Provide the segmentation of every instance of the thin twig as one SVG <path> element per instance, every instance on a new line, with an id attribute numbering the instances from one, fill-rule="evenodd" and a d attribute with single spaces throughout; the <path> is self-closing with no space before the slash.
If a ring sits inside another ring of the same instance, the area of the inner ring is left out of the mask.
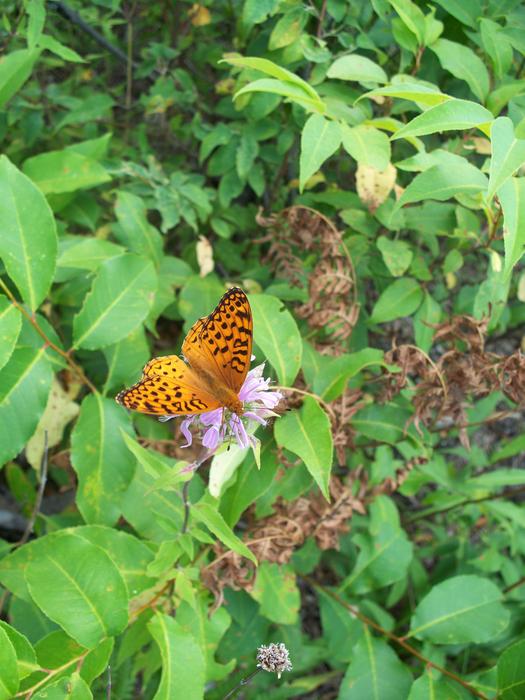
<path id="1" fill-rule="evenodd" d="M 316 582 L 308 576 L 304 575 L 302 577 L 312 588 L 320 591 L 334 600 L 347 610 L 364 624 L 372 628 L 395 643 L 403 648 L 407 652 L 421 661 L 426 665 L 435 669 L 455 681 L 475 696 L 484 700 L 489 700 L 487 696 L 482 693 L 454 673 L 435 663 L 421 653 L 401 638 L 389 631 L 385 629 L 362 613 L 354 606 L 349 604 L 333 591 Z"/>
<path id="2" fill-rule="evenodd" d="M 106 689 L 106 698 L 107 700 L 111 700 L 112 683 L 111 668 L 109 664 L 107 668 L 108 675 L 108 679 Z"/>
<path id="3" fill-rule="evenodd" d="M 47 480 L 48 466 L 48 433 L 46 429 L 44 432 L 44 449 L 41 460 L 40 469 L 40 481 L 33 509 L 32 513 L 22 537 L 16 544 L 15 547 L 19 547 L 25 544 L 28 540 L 32 533 L 37 516 L 40 510 Z"/>
<path id="4" fill-rule="evenodd" d="M 186 533 L 189 521 L 190 509 L 191 504 L 189 498 L 189 493 L 190 479 L 184 483 L 182 490 L 182 497 L 184 509 L 184 518 L 181 532 L 184 534 Z"/>
<path id="5" fill-rule="evenodd" d="M 75 363 L 71 356 L 70 352 L 65 351 L 50 340 L 38 324 L 35 318 L 27 311 L 23 305 L 19 303 L 5 283 L 0 278 L 0 287 L 13 304 L 25 317 L 29 321 L 36 331 L 43 339 L 48 347 L 49 347 L 66 360 L 68 364 L 81 381 L 84 384 L 93 392 L 97 392 L 96 388 L 87 377 L 81 367 Z"/>
<path id="6" fill-rule="evenodd" d="M 515 583 L 510 585 L 503 589 L 503 594 L 506 594 L 514 590 L 525 583 L 525 576 L 524 576 L 516 582 Z"/>
<path id="7" fill-rule="evenodd" d="M 307 391 L 296 387 L 291 387 L 276 385 L 271 388 L 278 391 L 287 391 L 291 393 L 295 392 L 305 396 L 309 396 L 313 398 L 320 403 L 333 420 L 335 420 L 335 415 L 332 409 L 328 403 L 323 400 L 320 396 L 312 392 Z"/>
<path id="8" fill-rule="evenodd" d="M 263 669 L 258 668 L 255 670 L 245 678 L 241 679 L 239 683 L 224 696 L 223 700 L 227 700 L 235 695 L 237 691 L 247 684 Z"/>
<path id="9" fill-rule="evenodd" d="M 317 37 L 320 38 L 322 34 L 322 29 L 327 7 L 327 0 L 323 0 L 322 6 L 319 15 L 318 24 L 316 34 Z"/>

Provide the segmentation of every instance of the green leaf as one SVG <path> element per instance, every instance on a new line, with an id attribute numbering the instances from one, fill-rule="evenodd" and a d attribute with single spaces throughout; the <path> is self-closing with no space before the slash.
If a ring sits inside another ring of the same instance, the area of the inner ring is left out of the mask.
<path id="1" fill-rule="evenodd" d="M 373 309 L 369 322 L 371 324 L 384 323 L 399 318 L 410 316 L 419 306 L 423 298 L 423 291 L 418 283 L 414 278 L 406 277 L 394 281 L 382 292 Z"/>
<path id="2" fill-rule="evenodd" d="M 484 50 L 490 57 L 496 77 L 501 79 L 509 70 L 512 63 L 513 55 L 513 49 L 509 40 L 499 24 L 488 18 L 480 17 L 480 28 L 481 38 Z"/>
<path id="3" fill-rule="evenodd" d="M 504 217 L 504 226 L 503 233 L 505 253 L 504 276 L 508 278 L 514 266 L 521 258 L 525 249 L 525 176 L 508 180 L 499 190 L 498 194 Z"/>
<path id="4" fill-rule="evenodd" d="M 384 70 L 376 63 L 367 57 L 356 54 L 351 54 L 337 58 L 328 69 L 327 73 L 327 77 L 350 81 L 354 81 L 366 85 L 370 83 L 388 83 L 388 77 Z"/>
<path id="5" fill-rule="evenodd" d="M 498 699 L 503 700 L 521 700 L 525 694 L 525 640 L 522 639 L 504 650 L 498 660 L 497 668 L 498 688 Z"/>
<path id="6" fill-rule="evenodd" d="M 440 306 L 429 293 L 425 290 L 423 300 L 413 319 L 414 327 L 414 332 L 416 344 L 421 350 L 428 353 L 432 345 L 432 339 L 436 329 L 431 326 L 440 322 L 442 315 L 442 311 Z"/>
<path id="7" fill-rule="evenodd" d="M 40 39 L 39 44 L 42 49 L 46 49 L 57 55 L 64 60 L 79 63 L 87 62 L 78 53 L 61 43 L 51 35 L 42 35 Z"/>
<path id="8" fill-rule="evenodd" d="M 490 200 L 494 195 L 511 177 L 525 162 L 525 139 L 516 139 L 512 121 L 507 117 L 499 117 L 493 122 L 491 130 L 492 156 L 490 166 L 489 184 L 487 196 Z"/>
<path id="9" fill-rule="evenodd" d="M 39 551 L 37 556 L 29 562 L 26 571 L 27 580 L 32 598 L 47 616 L 56 622 L 81 645 L 91 649 L 106 638 L 120 633 L 126 627 L 128 619 L 128 598 L 125 583 L 111 559 L 103 550 L 78 536 L 63 531 L 48 537 L 45 549 Z"/>
<path id="10" fill-rule="evenodd" d="M 467 46 L 445 39 L 440 38 L 433 44 L 429 47 L 437 56 L 444 70 L 449 71 L 454 77 L 466 81 L 475 96 L 483 103 L 488 95 L 490 84 L 488 71 L 482 60 L 476 55 L 472 49 Z"/>
<path id="11" fill-rule="evenodd" d="M 112 400 L 95 393 L 88 396 L 82 402 L 79 417 L 71 437 L 71 461 L 78 478 L 77 505 L 87 523 L 113 525 L 119 518 L 121 511 L 120 506 L 122 498 L 133 477 L 135 465 L 135 460 L 127 448 L 120 430 L 133 436 L 130 416 Z"/>
<path id="12" fill-rule="evenodd" d="M 380 236 L 377 240 L 377 245 L 382 255 L 383 260 L 390 273 L 395 277 L 399 277 L 403 275 L 410 266 L 413 256 L 413 252 L 409 244 L 401 240 L 391 240 L 385 236 Z"/>
<path id="13" fill-rule="evenodd" d="M 70 676 L 62 677 L 57 681 L 46 686 L 31 697 L 35 700 L 92 700 L 93 696 L 87 684 L 77 671 Z"/>
<path id="14" fill-rule="evenodd" d="M 72 192 L 93 187 L 110 181 L 111 177 L 103 166 L 93 159 L 71 150 L 66 150 L 42 153 L 26 160 L 23 165 L 23 173 L 32 180 L 44 194 Z"/>
<path id="15" fill-rule="evenodd" d="M 299 38 L 308 19 L 308 15 L 302 6 L 287 10 L 277 22 L 274 27 L 269 38 L 268 45 L 268 49 L 272 51 L 283 48 L 292 44 Z"/>
<path id="16" fill-rule="evenodd" d="M 330 421 L 326 413 L 312 397 L 305 396 L 302 408 L 298 411 L 293 411 L 285 415 L 276 421 L 274 428 L 276 443 L 297 455 L 302 459 L 306 467 L 315 480 L 326 499 L 330 498 L 328 487 L 333 457 L 333 444 Z"/>
<path id="17" fill-rule="evenodd" d="M 15 649 L 8 635 L 4 629 L 0 626 L 0 700 L 11 700 L 17 692 L 19 687 L 19 676 Z"/>
<path id="18" fill-rule="evenodd" d="M 425 21 L 425 17 L 421 9 L 414 3 L 409 0 L 387 0 L 394 8 L 400 17 L 403 23 L 416 38 L 419 46 L 424 45 L 426 30 Z"/>
<path id="19" fill-rule="evenodd" d="M 357 101 L 365 98 L 369 98 L 378 96 L 395 97 L 400 99 L 413 101 L 420 105 L 432 107 L 445 101 L 454 99 L 450 96 L 443 93 L 436 87 L 416 82 L 399 82 L 369 91 L 360 96 Z"/>
<path id="20" fill-rule="evenodd" d="M 3 233 L 0 237 L 0 255 L 8 274 L 15 283 L 23 299 L 33 312 L 47 296 L 54 276 L 57 251 L 57 241 L 56 228 L 52 212 L 45 198 L 37 187 L 10 162 L 6 156 L 0 156 L 0 229 Z"/>
<path id="21" fill-rule="evenodd" d="M 93 283 L 90 293 L 86 296 L 83 306 L 73 320 L 73 328 L 74 346 L 92 350 L 108 346 L 117 342 L 136 330 L 146 317 L 153 303 L 158 282 L 157 275 L 150 260 L 132 253 L 128 253 L 105 261 L 100 267 Z"/>
<path id="22" fill-rule="evenodd" d="M 346 123 L 341 123 L 342 144 L 344 148 L 358 163 L 372 166 L 377 170 L 382 171 L 386 169 L 390 161 L 391 154 L 390 141 L 387 135 L 372 126 L 360 125 L 353 127 L 349 127 Z"/>
<path id="23" fill-rule="evenodd" d="M 151 259 L 158 268 L 161 263 L 163 242 L 161 234 L 147 221 L 147 210 L 142 200 L 134 194 L 124 191 L 118 191 L 115 212 L 121 228 L 115 232 L 117 239 L 127 247 L 130 251 Z"/>
<path id="24" fill-rule="evenodd" d="M 141 368 L 145 365 L 150 357 L 150 350 L 143 327 L 141 326 L 122 340 L 103 349 L 104 356 L 108 366 L 107 377 L 104 386 L 105 394 L 133 383 L 135 376 L 138 381 Z"/>
<path id="25" fill-rule="evenodd" d="M 159 648 L 162 660 L 162 670 L 160 684 L 152 700 L 171 700 L 178 697 L 194 700 L 201 700 L 204 696 L 205 670 L 205 660 L 199 646 L 193 637 L 188 635 L 174 617 L 165 614 L 157 613 L 148 624 L 148 629 Z"/>
<path id="26" fill-rule="evenodd" d="M 280 565 L 266 561 L 263 561 L 257 570 L 256 578 L 251 594 L 254 599 L 260 603 L 260 614 L 280 625 L 292 625 L 297 623 L 300 604 L 300 594 L 297 586 L 295 573 L 289 565 Z"/>
<path id="27" fill-rule="evenodd" d="M 236 154 L 236 167 L 239 178 L 244 182 L 249 175 L 259 151 L 257 140 L 247 133 L 242 133 L 239 145 Z"/>
<path id="28" fill-rule="evenodd" d="M 364 436 L 373 440 L 379 440 L 391 444 L 395 444 L 404 438 L 408 420 L 410 417 L 410 413 L 401 409 L 397 406 L 385 404 L 386 405 L 369 405 L 357 412 L 351 420 L 352 426 Z"/>
<path id="29" fill-rule="evenodd" d="M 254 341 L 263 352 L 277 374 L 279 381 L 282 385 L 292 386 L 300 367 L 302 354 L 302 342 L 299 330 L 293 317 L 280 300 L 270 295 L 264 294 L 252 294 L 249 299 L 253 314 L 254 332 Z"/>
<path id="30" fill-rule="evenodd" d="M 473 697 L 469 692 L 464 690 L 460 685 L 451 680 L 444 678 L 434 679 L 435 673 L 432 669 L 427 669 L 424 675 L 417 679 L 412 686 L 407 700 L 469 700 Z"/>
<path id="31" fill-rule="evenodd" d="M 433 587 L 418 605 L 412 618 L 410 633 L 406 636 L 422 638 L 437 644 L 448 644 L 483 643 L 499 636 L 508 625 L 511 614 L 501 604 L 502 593 L 490 580 L 474 575 L 465 575 L 450 578 Z"/>
<path id="32" fill-rule="evenodd" d="M 37 46 L 43 30 L 45 21 L 46 14 L 43 0 L 29 0 L 26 9 L 29 17 L 27 29 L 27 36 L 28 48 L 32 50 Z"/>
<path id="33" fill-rule="evenodd" d="M 214 275 L 209 275 L 204 278 L 197 276 L 191 276 L 181 290 L 179 296 L 179 311 L 185 320 L 184 327 L 184 331 L 187 332 L 198 318 L 209 315 L 216 305 L 219 299 L 225 292 L 225 288 Z"/>
<path id="34" fill-rule="evenodd" d="M 405 204 L 430 199 L 444 201 L 460 194 L 473 194 L 486 190 L 488 183 L 486 176 L 476 167 L 465 161 L 464 165 L 457 162 L 454 168 L 443 164 L 434 166 L 416 176 L 405 190 L 397 202 L 396 209 Z"/>
<path id="35" fill-rule="evenodd" d="M 14 351 L 6 365 L 0 371 L 0 465 L 17 456 L 29 439 L 34 433 L 47 404 L 53 373 L 46 354 L 46 348 L 43 344 L 39 350 L 24 346 Z"/>
<path id="36" fill-rule="evenodd" d="M 341 683 L 338 700 L 406 700 L 412 680 L 411 674 L 407 667 L 401 662 L 394 652 L 384 641 L 373 637 L 368 627 L 363 626 L 363 636 L 354 648 L 352 660 Z"/>
<path id="37" fill-rule="evenodd" d="M 0 59 L 0 110 L 4 106 L 9 99 L 18 91 L 30 76 L 34 65 L 40 54 L 40 50 L 30 49 L 23 49 L 11 52 Z"/>
<path id="38" fill-rule="evenodd" d="M 452 130 L 462 130 L 469 129 L 492 122 L 493 116 L 489 110 L 475 102 L 457 99 L 451 99 L 431 107 L 413 119 L 405 126 L 400 129 L 392 136 L 392 140 Z"/>
<path id="39" fill-rule="evenodd" d="M 197 521 L 202 523 L 222 542 L 230 549 L 247 558 L 257 565 L 257 560 L 251 551 L 235 534 L 215 507 L 206 502 L 202 501 L 193 505 L 191 509 L 191 515 Z"/>
<path id="40" fill-rule="evenodd" d="M 125 252 L 122 247 L 111 242 L 103 239 L 79 236 L 63 239 L 62 238 L 59 256 L 57 263 L 59 268 L 68 268 L 95 271 L 102 263 L 111 258 L 121 255 Z"/>
<path id="41" fill-rule="evenodd" d="M 341 129 L 338 123 L 324 118 L 323 116 L 314 114 L 309 117 L 304 126 L 301 137 L 300 176 L 300 191 L 302 192 L 305 184 L 312 175 L 318 171 L 321 166 L 339 147 L 341 143 Z"/>
<path id="42" fill-rule="evenodd" d="M 0 627 L 5 633 L 9 639 L 15 651 L 17 660 L 18 675 L 21 680 L 40 668 L 33 647 L 25 636 L 11 626 L 6 622 L 0 620 Z M 0 665 L 0 679 L 1 677 L 1 663 Z"/>
<path id="43" fill-rule="evenodd" d="M 15 347 L 20 331 L 22 323 L 22 319 L 20 311 L 4 296 L 0 296 L 0 369 L 5 365 L 11 356 Z"/>
<path id="44" fill-rule="evenodd" d="M 330 358 L 328 362 L 324 363 L 316 374 L 313 384 L 314 391 L 326 401 L 332 401 L 339 397 L 344 391 L 350 379 L 367 367 L 383 365 L 383 351 L 375 348 L 365 348 L 355 353 L 347 354 L 334 358 Z"/>

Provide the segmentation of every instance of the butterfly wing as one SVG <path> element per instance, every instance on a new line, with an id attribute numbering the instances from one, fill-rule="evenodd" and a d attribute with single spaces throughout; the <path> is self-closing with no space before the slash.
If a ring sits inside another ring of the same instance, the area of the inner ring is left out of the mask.
<path id="1" fill-rule="evenodd" d="M 208 317 L 201 318 L 193 325 L 183 343 L 182 350 L 185 357 L 195 370 L 213 374 L 227 387 L 238 394 L 249 370 L 252 351 L 253 322 L 250 305 L 246 294 L 239 288 L 232 288 L 223 295 L 216 308 Z"/>
<path id="2" fill-rule="evenodd" d="M 196 373 L 178 356 L 172 355 L 153 359 L 144 367 L 142 379 L 131 387 L 120 392 L 116 398 L 117 402 L 129 409 L 148 414 L 159 415 L 188 415 L 199 414 L 219 408 L 221 404 L 203 385 Z"/>

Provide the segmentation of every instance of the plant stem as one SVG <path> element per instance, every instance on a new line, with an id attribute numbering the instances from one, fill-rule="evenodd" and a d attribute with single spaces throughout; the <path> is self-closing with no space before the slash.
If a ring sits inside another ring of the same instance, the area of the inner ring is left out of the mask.
<path id="1" fill-rule="evenodd" d="M 235 695 L 237 691 L 241 689 L 242 687 L 246 685 L 263 669 L 258 668 L 246 677 L 242 679 L 235 687 L 228 692 L 226 696 L 224 696 L 223 700 L 227 700 Z"/>

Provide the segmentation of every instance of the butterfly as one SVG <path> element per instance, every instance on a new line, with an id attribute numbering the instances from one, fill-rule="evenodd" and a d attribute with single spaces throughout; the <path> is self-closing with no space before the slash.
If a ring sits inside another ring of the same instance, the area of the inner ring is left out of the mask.
<path id="1" fill-rule="evenodd" d="M 153 358 L 143 369 L 142 379 L 131 387 L 120 392 L 116 397 L 117 402 L 127 408 L 143 413 L 161 416 L 170 415 L 195 415 L 224 407 L 240 417 L 243 412 L 243 404 L 238 396 L 249 369 L 252 350 L 253 320 L 250 305 L 246 294 L 237 286 L 225 292 L 214 311 L 209 316 L 198 319 L 191 328 L 182 345 L 183 359 L 176 355 Z"/>

